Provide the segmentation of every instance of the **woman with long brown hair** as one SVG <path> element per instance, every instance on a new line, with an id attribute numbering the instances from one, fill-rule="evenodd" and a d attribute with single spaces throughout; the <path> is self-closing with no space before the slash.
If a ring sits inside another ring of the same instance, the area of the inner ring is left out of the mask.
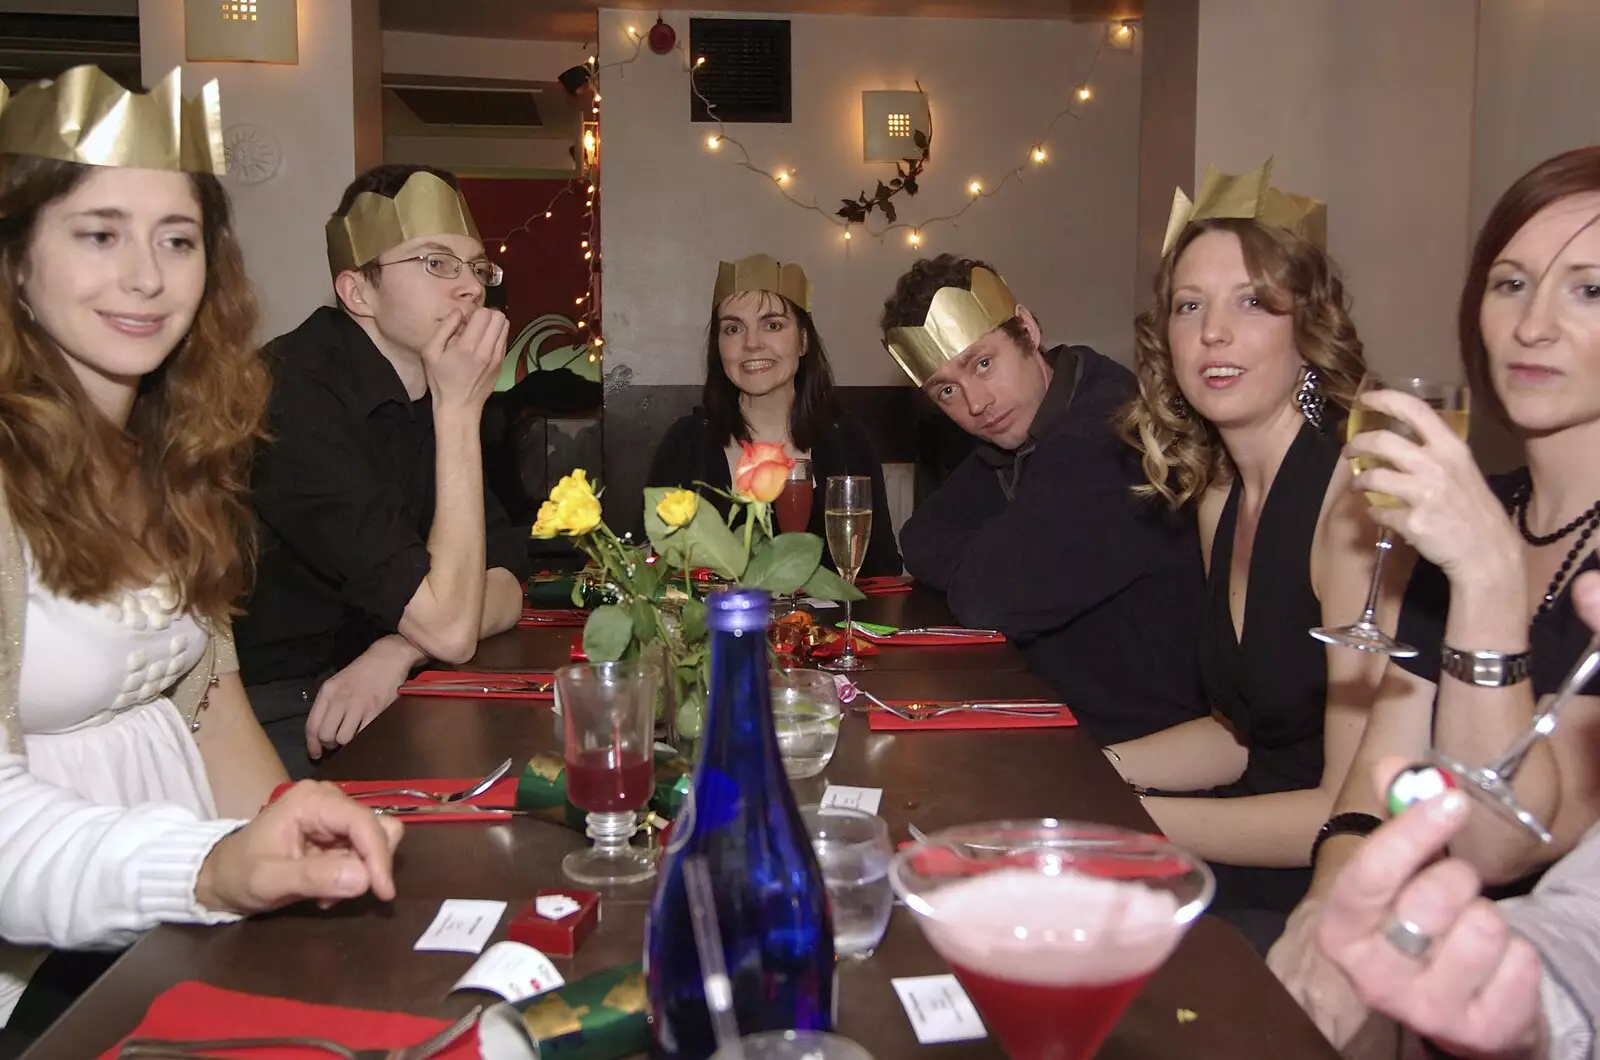
<path id="1" fill-rule="evenodd" d="M 1586 147 L 1548 159 L 1517 180 L 1491 209 L 1475 244 L 1458 311 L 1460 354 L 1477 403 L 1513 432 L 1523 444 L 1527 466 L 1485 479 L 1466 444 L 1427 407 L 1403 394 L 1375 393 L 1362 400 L 1416 432 L 1415 442 L 1390 431 L 1365 432 L 1352 439 L 1347 451 L 1388 464 L 1362 474 L 1363 486 L 1395 495 L 1404 506 L 1373 510 L 1373 517 L 1405 538 L 1422 557 L 1405 592 L 1397 636 L 1420 651 L 1388 668 L 1337 811 L 1378 825 L 1383 809 L 1370 781 L 1375 764 L 1388 755 L 1423 761 L 1432 745 L 1460 762 L 1481 763 L 1497 758 L 1531 723 L 1536 704 L 1553 691 L 1584 650 L 1591 633 L 1573 609 L 1569 588 L 1577 574 L 1595 568 L 1600 513 L 1600 147 Z M 1565 712 L 1552 737 L 1529 754 L 1514 780 L 1515 797 L 1555 836 L 1549 845 L 1479 806 L 1449 846 L 1490 885 L 1516 884 L 1570 850 L 1600 817 L 1600 689 L 1593 684 Z M 1337 1045 L 1360 1026 L 1366 1009 L 1309 942 L 1323 893 L 1364 840 L 1357 834 L 1329 840 L 1316 860 L 1314 884 L 1269 963 Z M 1424 937 L 1447 927 L 1397 909 Z"/>
<path id="2" fill-rule="evenodd" d="M 179 100 L 176 74 L 149 96 L 130 94 L 91 66 L 25 89 L 0 112 L 0 937 L 0 1028 L 14 1014 L 32 1030 L 50 1001 L 31 1004 L 22 989 L 53 947 L 114 947 L 159 921 L 217 922 L 303 896 L 339 898 L 373 889 L 392 895 L 387 858 L 398 830 L 384 831 L 370 813 L 323 789 L 302 790 L 246 827 L 286 774 L 249 708 L 233 657 L 229 617 L 249 578 L 251 520 L 244 489 L 251 445 L 258 436 L 269 381 L 250 339 L 256 312 L 222 186 L 215 86 L 190 101 Z"/>
<path id="3" fill-rule="evenodd" d="M 1124 412 L 1124 435 L 1140 452 L 1148 481 L 1138 491 L 1175 509 L 1194 505 L 1207 572 L 1205 602 L 1199 621 L 1200 669 L 1212 715 L 1106 749 L 1122 776 L 1149 794 L 1144 806 L 1168 836 L 1211 861 L 1219 882 L 1214 910 L 1234 921 L 1260 950 L 1270 945 L 1309 881 L 1308 852 L 1349 767 L 1378 671 L 1375 658 L 1341 650 L 1328 655 L 1305 631 L 1359 609 L 1370 569 L 1375 530 L 1344 487 L 1350 473 L 1340 456 L 1339 431 L 1365 366 L 1337 270 L 1319 245 L 1322 205 L 1267 188 L 1263 173 L 1227 178 L 1211 171 L 1191 207 L 1175 216 L 1175 236 L 1157 274 L 1155 306 L 1137 321 L 1139 397 Z M 1219 207 L 1228 192 L 1246 187 L 1266 188 L 1245 212 Z"/>

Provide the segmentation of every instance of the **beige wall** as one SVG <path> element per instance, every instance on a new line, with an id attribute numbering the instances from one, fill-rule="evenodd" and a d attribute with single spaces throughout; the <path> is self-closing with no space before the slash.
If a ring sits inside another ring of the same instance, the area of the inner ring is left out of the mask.
<path id="1" fill-rule="evenodd" d="M 299 7 L 299 65 L 287 66 L 240 63 L 198 63 L 185 66 L 185 85 L 189 90 L 214 77 L 221 83 L 225 127 L 246 122 L 258 126 L 277 139 L 282 161 L 275 177 L 251 186 L 228 179 L 249 274 L 256 285 L 264 310 L 258 336 L 266 339 L 295 327 L 314 307 L 332 300 L 322 227 L 356 170 L 355 85 L 352 0 L 301 0 Z M 184 60 L 183 0 L 139 0 L 143 78 L 151 84 Z"/>
<path id="2" fill-rule="evenodd" d="M 1454 338 L 1455 305 L 1466 263 L 1477 7 L 1475 0 L 1203 0 L 1200 6 L 1195 157 L 1197 175 L 1209 162 L 1230 173 L 1252 169 L 1270 155 L 1276 156 L 1275 183 L 1289 191 L 1317 196 L 1329 203 L 1330 250 L 1343 269 L 1355 303 L 1354 313 L 1371 362 L 1380 369 L 1459 377 Z"/>
<path id="3" fill-rule="evenodd" d="M 1595 0 L 1481 0 L 1475 135 L 1472 163 L 1471 222 L 1474 236 L 1497 197 L 1518 177 L 1544 159 L 1571 148 L 1600 143 L 1600 4 Z"/>
<path id="4" fill-rule="evenodd" d="M 703 145 L 712 126 L 690 124 L 682 61 L 645 52 L 629 67 L 605 72 L 603 83 L 604 306 L 609 370 L 625 365 L 641 384 L 695 384 L 702 379 L 705 331 L 717 261 L 761 251 L 804 264 L 813 282 L 816 314 L 837 376 L 845 385 L 897 384 L 904 379 L 880 346 L 876 321 L 895 280 L 917 257 L 898 231 L 881 243 L 860 233 L 848 244 L 825 219 L 783 202 L 769 180 L 735 167 L 728 148 L 712 154 Z M 798 168 L 792 194 L 829 210 L 892 169 L 861 160 L 860 91 L 910 88 L 918 78 L 931 97 L 936 135 L 921 194 L 902 206 L 902 220 L 919 220 L 959 206 L 973 177 L 992 183 L 1021 156 L 1067 98 L 1105 29 L 1102 25 L 1049 22 L 800 16 L 792 18 L 793 124 L 732 127 L 760 164 Z M 1040 312 L 1049 340 L 1087 342 L 1121 358 L 1131 354 L 1139 123 L 1139 53 L 1105 52 L 1094 77 L 1096 96 L 1079 122 L 1059 125 L 1049 164 L 969 211 L 956 230 L 944 225 L 927 231 L 923 253 L 952 251 L 993 258 L 1020 299 Z M 633 52 L 624 32 L 639 14 L 603 10 L 598 29 L 602 64 Z M 688 14 L 673 14 L 680 41 L 688 36 Z"/>

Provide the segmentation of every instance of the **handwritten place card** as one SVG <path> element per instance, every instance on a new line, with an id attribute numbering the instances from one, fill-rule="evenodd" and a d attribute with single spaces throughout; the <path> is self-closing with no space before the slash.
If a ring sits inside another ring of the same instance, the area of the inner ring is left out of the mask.
<path id="1" fill-rule="evenodd" d="M 546 955 L 537 949 L 515 941 L 501 941 L 490 947 L 452 987 L 452 992 L 463 990 L 483 990 L 497 995 L 509 1002 L 514 1003 L 562 986 L 564 979 Z"/>
<path id="2" fill-rule="evenodd" d="M 508 904 L 504 901 L 448 899 L 443 902 L 435 919 L 414 946 L 416 951 L 440 951 L 480 953 L 497 926 Z"/>
<path id="3" fill-rule="evenodd" d="M 917 977 L 891 979 L 892 984 L 907 1014 L 919 1043 L 924 1045 L 986 1038 L 987 1033 L 977 1011 L 954 975 L 946 974 Z"/>
<path id="4" fill-rule="evenodd" d="M 856 787 L 828 784 L 819 804 L 824 808 L 835 808 L 854 809 L 871 814 L 877 814 L 883 793 L 881 788 Z"/>

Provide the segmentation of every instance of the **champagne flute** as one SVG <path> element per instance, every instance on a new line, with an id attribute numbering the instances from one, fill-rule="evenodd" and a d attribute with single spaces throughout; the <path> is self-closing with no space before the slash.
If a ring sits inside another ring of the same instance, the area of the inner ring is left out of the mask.
<path id="1" fill-rule="evenodd" d="M 829 476 L 825 489 L 825 530 L 829 551 L 840 576 L 853 585 L 865 557 L 870 536 L 873 513 L 870 478 L 863 476 Z M 845 671 L 864 669 L 867 664 L 853 652 L 852 601 L 845 600 L 844 646 L 840 655 L 826 665 L 827 669 Z"/>
<path id="2" fill-rule="evenodd" d="M 1346 421 L 1346 441 L 1363 431 L 1388 430 L 1414 441 L 1419 440 L 1409 426 L 1402 421 L 1365 407 L 1360 399 L 1366 393 L 1382 389 L 1400 390 L 1422 399 L 1463 439 L 1469 430 L 1469 391 L 1462 385 L 1437 383 L 1418 378 L 1400 379 L 1386 382 L 1374 373 L 1368 373 L 1363 379 Z M 1309 631 L 1312 636 L 1324 642 L 1358 650 L 1384 654 L 1397 658 L 1409 658 L 1418 655 L 1417 649 L 1389 637 L 1375 622 L 1375 612 L 1380 591 L 1384 562 L 1393 545 L 1390 529 L 1382 528 L 1376 545 L 1377 553 L 1363 612 L 1355 623 L 1339 627 L 1317 627 Z M 1367 502 L 1374 507 L 1404 507 L 1402 502 L 1388 494 L 1366 491 Z M 1357 457 L 1351 461 L 1356 474 L 1385 465 L 1382 461 L 1369 457 Z"/>
<path id="3" fill-rule="evenodd" d="M 1511 784 L 1530 750 L 1553 732 L 1563 710 L 1600 670 L 1600 635 L 1592 639 L 1548 706 L 1538 713 L 1529 727 L 1494 762 L 1472 768 L 1434 749 L 1431 763 L 1416 763 L 1403 770 L 1389 786 L 1388 807 L 1392 817 L 1413 804 L 1450 788 L 1462 788 L 1508 819 L 1547 843 L 1553 840 L 1548 828 L 1516 800 Z"/>

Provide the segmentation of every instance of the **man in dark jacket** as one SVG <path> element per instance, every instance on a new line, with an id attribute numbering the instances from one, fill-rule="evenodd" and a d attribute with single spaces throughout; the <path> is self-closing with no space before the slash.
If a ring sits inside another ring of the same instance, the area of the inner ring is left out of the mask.
<path id="1" fill-rule="evenodd" d="M 965 625 L 1000 629 L 1020 647 L 1034 672 L 1049 682 L 1087 729 L 1104 744 L 1131 739 L 1204 715 L 1194 636 L 1204 582 L 1192 514 L 1171 514 L 1134 496 L 1130 487 L 1143 480 L 1136 453 L 1116 436 L 1115 416 L 1136 390 L 1131 372 L 1086 346 L 1043 347 L 1038 321 L 985 262 L 943 255 L 919 262 L 900 279 L 882 317 L 886 347 L 916 385 L 954 422 L 977 439 L 976 449 L 906 521 L 900 543 L 906 567 L 917 580 L 946 592 L 953 614 Z"/>

